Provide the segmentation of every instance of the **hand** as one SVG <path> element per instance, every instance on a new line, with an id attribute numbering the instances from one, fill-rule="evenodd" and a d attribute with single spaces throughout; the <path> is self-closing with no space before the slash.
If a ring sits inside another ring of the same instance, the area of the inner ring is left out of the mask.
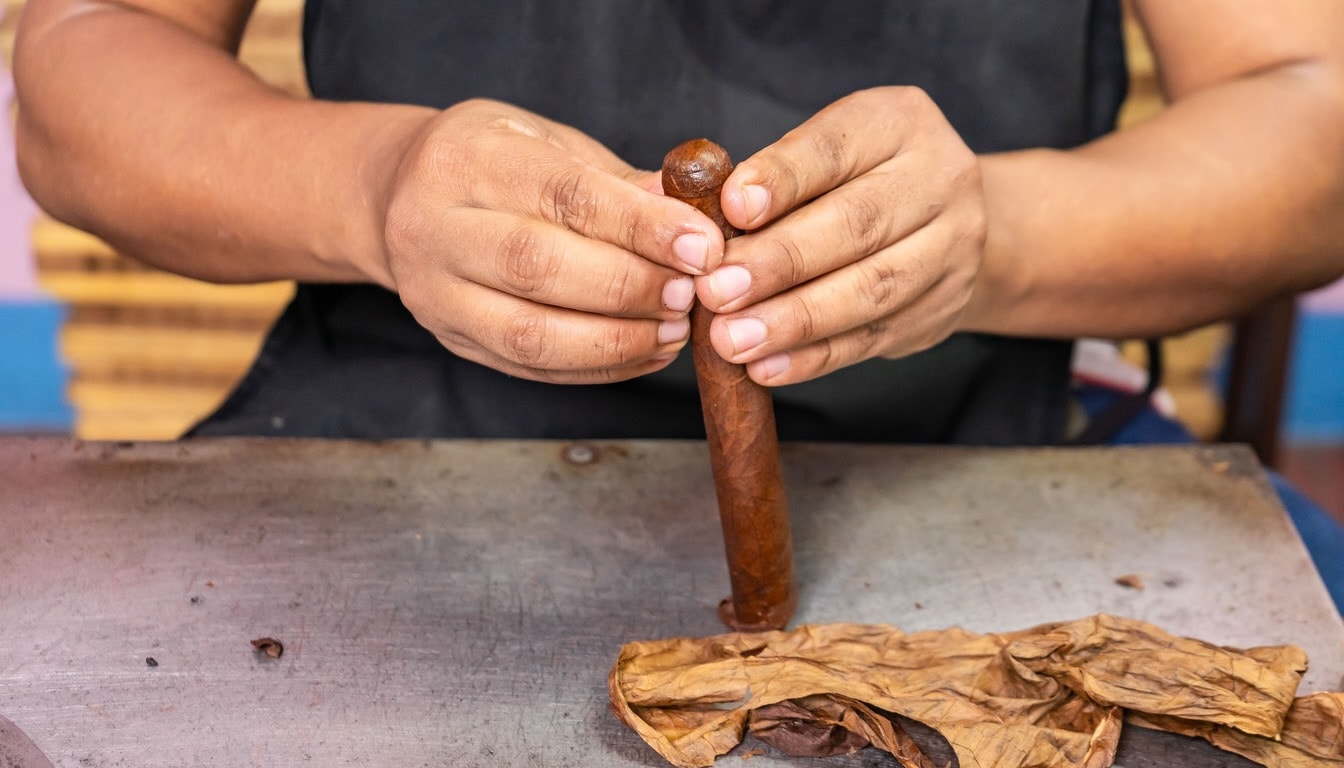
<path id="1" fill-rule="evenodd" d="M 696 280 L 699 298 L 717 314 L 710 334 L 715 349 L 728 360 L 745 364 L 752 379 L 767 386 L 801 382 L 876 356 L 899 357 L 928 348 L 952 334 L 970 298 L 984 249 L 986 216 L 977 160 L 925 93 L 914 87 L 885 87 L 855 93 L 831 105 L 769 147 L 740 163 L 723 187 L 722 206 L 728 221 L 749 232 L 730 241 L 721 267 Z"/>
<path id="2" fill-rule="evenodd" d="M 385 228 L 388 286 L 396 290 L 414 317 L 454 353 L 512 375 L 555 383 L 603 383 L 631 378 L 665 367 L 685 345 L 689 329 L 687 314 L 694 297 L 692 277 L 715 267 L 723 254 L 722 234 L 708 218 L 680 202 L 661 196 L 656 175 L 641 174 L 581 132 L 499 102 L 476 100 L 453 106 L 431 119 L 405 152 L 390 193 Z"/>

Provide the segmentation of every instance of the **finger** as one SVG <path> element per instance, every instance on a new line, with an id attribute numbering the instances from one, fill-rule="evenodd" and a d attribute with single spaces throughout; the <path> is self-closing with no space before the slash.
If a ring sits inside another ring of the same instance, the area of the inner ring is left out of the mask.
<path id="1" fill-rule="evenodd" d="M 701 281 L 701 297 L 714 312 L 727 312 L 761 300 L 865 258 L 892 245 L 928 223 L 942 211 L 943 199 L 927 182 L 928 172 L 907 158 L 897 158 L 828 193 L 764 229 L 735 238 L 728 248 L 722 266 Z"/>
<path id="2" fill-rule="evenodd" d="M 858 327 L 790 350 L 777 352 L 747 364 L 748 375 L 762 385 L 779 386 L 811 380 L 848 366 L 877 357 L 900 358 L 925 350 L 944 340 L 956 326 L 957 320 L 965 306 L 965 294 L 954 285 L 955 280 L 948 277 L 909 305 L 894 313 Z"/>
<path id="3" fill-rule="evenodd" d="M 583 385 L 616 383 L 644 376 L 667 367 L 675 358 L 674 354 L 664 358 L 658 358 L 647 362 L 620 368 L 578 371 L 525 370 L 513 375 L 547 383 Z"/>
<path id="4" fill-rule="evenodd" d="M 662 185 L 662 174 L 658 171 L 640 171 L 633 181 L 641 188 L 658 195 L 664 195 L 665 191 Z"/>
<path id="5" fill-rule="evenodd" d="M 731 362 L 745 363 L 850 331 L 892 314 L 927 292 L 943 276 L 943 253 L 952 244 L 947 227 L 928 226 L 887 249 L 738 312 L 718 315 L 711 326 L 711 340 L 719 354 Z"/>
<path id="6" fill-rule="evenodd" d="M 511 214 L 475 209 L 456 208 L 444 213 L 437 224 L 444 237 L 462 238 L 453 246 L 473 257 L 448 261 L 457 277 L 537 303 L 615 317 L 636 317 L 670 320 L 686 315 L 694 298 L 692 278 L 672 269 L 657 265 L 609 243 L 592 240 L 560 227 Z"/>
<path id="7" fill-rule="evenodd" d="M 756 229 L 835 187 L 857 177 L 904 150 L 910 141 L 913 124 L 931 109 L 937 111 L 923 91 L 910 87 L 888 87 L 857 92 L 833 103 L 771 145 L 740 163 L 725 183 L 722 198 L 723 210 L 730 223 L 744 230 Z"/>
<path id="8" fill-rule="evenodd" d="M 565 140 L 548 140 L 518 129 L 516 122 L 495 121 L 466 147 L 465 172 L 456 175 L 455 185 L 461 199 L 474 207 L 503 210 L 540 219 L 590 238 L 613 244 L 651 261 L 690 274 L 701 274 L 716 267 L 723 255 L 723 239 L 720 230 L 702 213 L 679 201 L 651 192 L 640 184 L 641 177 L 589 139 L 581 152 L 571 145 L 575 141 L 567 131 L 553 127 L 547 136 L 566 136 Z M 482 184 L 484 178 L 496 179 L 498 183 Z M 449 154 L 449 163 L 458 162 Z"/>
<path id="9" fill-rule="evenodd" d="M 515 364 L 477 348 L 467 351 L 457 352 L 461 357 L 516 377 L 546 383 L 569 385 L 605 384 L 625 381 L 652 373 L 667 367 L 676 357 L 678 353 L 672 353 L 628 366 L 573 371 L 532 368 Z"/>
<path id="10" fill-rule="evenodd" d="M 634 367 L 675 354 L 685 345 L 690 325 L 686 318 L 663 320 L 614 318 L 540 305 L 473 283 L 458 283 L 444 290 L 452 296 L 454 310 L 450 318 L 420 311 L 416 318 L 450 349 L 505 371 L 540 370 L 577 372 Z"/>

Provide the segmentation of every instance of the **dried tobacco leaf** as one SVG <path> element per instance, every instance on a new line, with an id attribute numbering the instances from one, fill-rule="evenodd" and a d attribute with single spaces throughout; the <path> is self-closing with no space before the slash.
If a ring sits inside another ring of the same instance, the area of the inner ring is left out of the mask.
<path id="1" fill-rule="evenodd" d="M 753 736 L 788 755 L 802 757 L 821 757 L 851 753 L 871 744 L 890 752 L 904 768 L 939 768 L 897 722 L 860 702 L 842 697 L 812 696 L 779 703 L 752 710 L 747 727 Z"/>
<path id="2" fill-rule="evenodd" d="M 614 710 L 628 725 L 675 766 L 707 766 L 739 743 L 748 727 L 769 742 L 772 729 L 782 735 L 775 745 L 815 756 L 869 742 L 896 755 L 902 765 L 925 765 L 881 712 L 897 713 L 931 726 L 950 742 L 962 766 L 1079 766 L 1103 768 L 1113 762 L 1125 712 L 1143 713 L 1145 724 L 1199 734 L 1221 747 L 1282 768 L 1339 765 L 1344 746 L 1344 693 L 1293 700 L 1307 661 L 1301 650 L 1290 646 L 1237 650 L 1170 635 L 1144 622 L 1103 615 L 1003 634 L 974 634 L 960 629 L 906 634 L 893 627 L 850 624 L 804 626 L 792 631 L 633 643 L 624 646 L 608 680 Z"/>
<path id="3" fill-rule="evenodd" d="M 1224 726 L 1172 717 L 1137 713 L 1126 719 L 1134 724 L 1202 738 L 1223 750 L 1241 755 L 1255 762 L 1279 768 L 1301 768 L 1344 765 L 1344 693 L 1317 693 L 1297 698 L 1290 707 L 1278 741 L 1255 736 Z"/>

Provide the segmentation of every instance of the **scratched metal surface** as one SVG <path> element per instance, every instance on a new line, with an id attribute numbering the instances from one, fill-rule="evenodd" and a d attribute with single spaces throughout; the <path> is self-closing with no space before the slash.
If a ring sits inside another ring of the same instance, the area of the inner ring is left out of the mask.
<path id="1" fill-rule="evenodd" d="M 608 713 L 604 679 L 622 641 L 721 631 L 712 609 L 727 588 L 705 448 L 697 443 L 610 443 L 593 445 L 591 464 L 569 464 L 563 443 L 219 441 L 123 445 L 6 438 L 0 447 L 0 707 L 58 766 L 437 765 L 657 766 L 662 762 Z M 1150 620 L 1170 630 L 1225 644 L 1299 643 L 1313 659 L 1308 688 L 1339 688 L 1344 671 L 1344 628 L 1249 452 L 1235 448 L 1016 450 L 790 445 L 783 449 L 803 592 L 799 620 L 890 622 L 911 630 L 959 625 L 988 632 L 1107 611 Z M 281 659 L 259 658 L 248 641 L 265 635 L 285 642 Z M 872 754 L 825 762 L 843 766 L 884 764 Z M 1142 574 L 1143 591 L 1117 586 L 1116 576 Z M 752 766 L 787 764 L 762 756 Z"/>

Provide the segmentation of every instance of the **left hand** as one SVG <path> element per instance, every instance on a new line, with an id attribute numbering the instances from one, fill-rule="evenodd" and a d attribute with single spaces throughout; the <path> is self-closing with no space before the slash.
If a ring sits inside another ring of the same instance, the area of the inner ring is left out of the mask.
<path id="1" fill-rule="evenodd" d="M 748 233 L 729 241 L 722 266 L 696 280 L 699 299 L 716 314 L 710 336 L 716 351 L 728 361 L 746 364 L 751 379 L 768 386 L 797 383 L 873 357 L 900 357 L 931 347 L 954 332 L 972 293 L 984 250 L 986 215 L 978 161 L 925 92 L 913 87 L 884 87 L 858 92 L 832 104 L 773 144 L 740 163 L 723 187 L 722 206 L 727 220 Z"/>

